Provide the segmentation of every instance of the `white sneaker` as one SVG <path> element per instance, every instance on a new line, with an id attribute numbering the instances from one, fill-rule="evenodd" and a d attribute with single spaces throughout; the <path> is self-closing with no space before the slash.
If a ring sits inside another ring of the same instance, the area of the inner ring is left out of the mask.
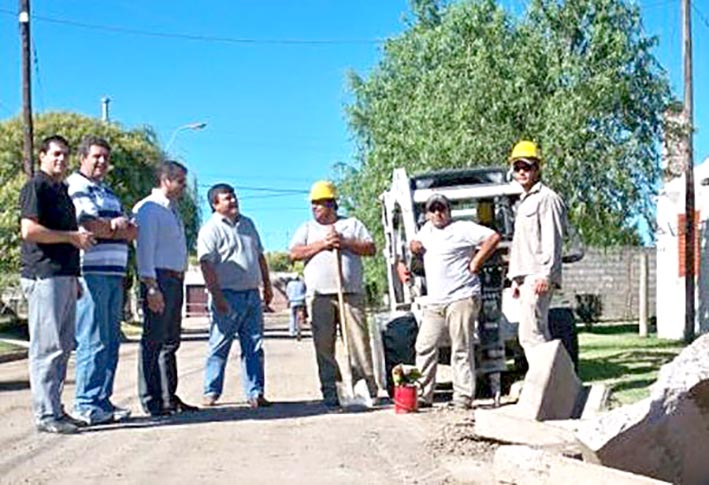
<path id="1" fill-rule="evenodd" d="M 71 418 L 88 426 L 110 423 L 114 420 L 114 413 L 98 408 L 92 410 L 82 411 L 73 410 L 69 414 Z"/>

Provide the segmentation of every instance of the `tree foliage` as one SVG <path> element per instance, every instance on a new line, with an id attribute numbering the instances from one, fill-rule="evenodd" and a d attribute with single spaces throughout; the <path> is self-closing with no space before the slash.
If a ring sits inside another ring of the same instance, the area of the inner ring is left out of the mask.
<path id="1" fill-rule="evenodd" d="M 266 253 L 266 258 L 270 270 L 276 272 L 287 272 L 292 271 L 292 267 L 291 262 L 289 256 L 287 252 L 273 251 Z"/>
<path id="2" fill-rule="evenodd" d="M 44 137 L 56 134 L 64 136 L 69 142 L 72 154 L 69 164 L 70 172 L 78 168 L 78 160 L 74 153 L 82 137 L 91 134 L 105 138 L 112 147 L 111 168 L 106 180 L 119 197 L 126 208 L 130 209 L 139 200 L 147 195 L 155 185 L 154 169 L 165 157 L 152 130 L 147 127 L 127 130 L 114 123 L 107 123 L 75 113 L 62 112 L 39 115 L 34 118 L 34 142 L 36 148 Z M 0 261 L 0 273 L 16 273 L 19 268 L 19 190 L 26 180 L 22 170 L 23 129 L 21 119 L 15 118 L 0 123 L 0 203 L 3 209 L 0 219 L 0 250 L 4 254 Z M 184 218 L 190 249 L 195 244 L 199 221 L 199 214 L 194 183 L 192 184 L 180 204 L 180 210 Z M 39 170 L 36 162 L 34 170 Z"/>
<path id="3" fill-rule="evenodd" d="M 658 182 L 662 113 L 670 99 L 668 80 L 652 53 L 656 40 L 643 34 L 639 9 L 623 0 L 532 0 L 526 14 L 518 19 L 491 0 L 469 0 L 447 6 L 433 0 L 412 0 L 413 17 L 402 35 L 386 42 L 381 60 L 366 78 L 352 73 L 349 81 L 354 100 L 347 108 L 350 126 L 359 147 L 355 165 L 340 167 L 340 187 L 344 204 L 376 233 L 379 244 L 382 240 L 376 197 L 388 186 L 394 167 L 405 167 L 410 174 L 437 169 L 504 165 L 513 144 L 524 137 L 540 144 L 544 155 L 544 180 L 563 195 L 569 207 L 571 220 L 588 244 L 603 246 L 638 242 L 637 219 L 652 217 L 652 199 Z"/>
<path id="4" fill-rule="evenodd" d="M 275 272 L 295 272 L 300 273 L 303 269 L 303 265 L 302 261 L 298 261 L 294 262 L 290 260 L 289 253 L 282 251 L 272 251 L 265 254 L 267 262 L 268 262 L 269 270 Z"/>

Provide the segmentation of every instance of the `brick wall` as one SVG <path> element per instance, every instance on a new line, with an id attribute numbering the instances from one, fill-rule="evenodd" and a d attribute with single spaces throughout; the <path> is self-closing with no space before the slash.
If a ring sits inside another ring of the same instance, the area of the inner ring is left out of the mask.
<path id="1" fill-rule="evenodd" d="M 651 317 L 656 315 L 655 304 L 656 296 L 655 292 L 656 254 L 655 248 L 631 247 L 621 247 L 606 249 L 587 248 L 585 256 L 581 261 L 563 266 L 563 288 L 553 302 L 570 304 L 575 308 L 577 315 L 596 303 L 595 311 L 597 320 L 632 320 L 638 318 L 639 280 L 640 267 L 639 258 L 644 251 L 648 258 L 648 313 Z"/>

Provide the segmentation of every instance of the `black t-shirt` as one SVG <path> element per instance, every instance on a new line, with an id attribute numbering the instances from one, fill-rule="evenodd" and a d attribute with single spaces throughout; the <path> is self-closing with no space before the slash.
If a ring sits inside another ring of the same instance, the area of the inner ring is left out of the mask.
<path id="1" fill-rule="evenodd" d="M 20 217 L 33 219 L 48 229 L 64 231 L 74 231 L 78 230 L 74 206 L 68 194 L 66 185 L 62 182 L 57 182 L 45 173 L 40 171 L 22 187 L 20 194 Z M 52 244 L 46 244 L 23 241 L 21 249 L 21 276 L 27 278 L 44 278 L 56 276 L 78 276 L 80 272 L 79 249 L 68 243 Z"/>

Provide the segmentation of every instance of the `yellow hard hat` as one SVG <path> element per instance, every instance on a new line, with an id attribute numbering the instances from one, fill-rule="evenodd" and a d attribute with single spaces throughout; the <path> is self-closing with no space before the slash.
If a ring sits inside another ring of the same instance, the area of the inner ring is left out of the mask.
<path id="1" fill-rule="evenodd" d="M 512 151 L 509 161 L 513 163 L 517 160 L 523 159 L 527 160 L 532 159 L 537 161 L 541 164 L 541 156 L 538 147 L 534 142 L 526 140 L 522 140 L 515 145 Z"/>
<path id="2" fill-rule="evenodd" d="M 311 188 L 309 196 L 310 201 L 324 200 L 333 199 L 337 198 L 336 188 L 332 182 L 322 180 L 314 183 Z"/>

